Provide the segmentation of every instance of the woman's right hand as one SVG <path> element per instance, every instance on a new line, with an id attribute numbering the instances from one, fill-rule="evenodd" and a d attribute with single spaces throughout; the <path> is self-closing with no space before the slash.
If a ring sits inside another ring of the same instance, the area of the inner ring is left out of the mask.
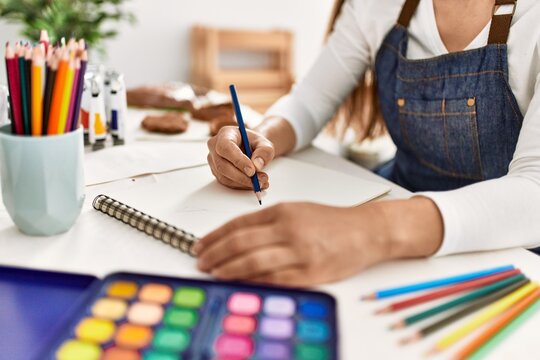
<path id="1" fill-rule="evenodd" d="M 253 189 L 251 178 L 256 172 L 262 190 L 269 188 L 269 175 L 261 171 L 274 159 L 275 151 L 273 143 L 265 137 L 259 133 L 251 130 L 247 130 L 249 141 L 253 152 L 251 159 L 246 156 L 241 148 L 242 144 L 241 137 L 238 127 L 232 126 L 226 126 L 221 129 L 216 136 L 212 137 L 208 142 L 209 153 L 208 160 L 212 173 L 221 184 L 234 189 Z"/>

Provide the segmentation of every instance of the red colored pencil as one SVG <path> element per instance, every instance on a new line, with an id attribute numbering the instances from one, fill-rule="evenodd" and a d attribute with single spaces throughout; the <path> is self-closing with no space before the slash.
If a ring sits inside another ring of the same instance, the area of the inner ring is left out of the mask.
<path id="1" fill-rule="evenodd" d="M 7 73 L 9 89 L 10 93 L 10 99 L 13 117 L 12 121 L 14 122 L 15 134 L 21 135 L 24 133 L 22 119 L 22 112 L 20 94 L 19 72 L 18 65 L 18 59 L 15 53 L 11 47 L 8 42 L 6 46 L 5 56 L 6 60 Z"/>
<path id="2" fill-rule="evenodd" d="M 49 45 L 50 41 L 49 39 L 48 32 L 45 30 L 41 30 L 40 35 L 40 44 L 43 44 L 45 53 L 47 56 L 49 52 Z"/>
<path id="3" fill-rule="evenodd" d="M 426 302 L 450 295 L 483 286 L 490 284 L 520 273 L 520 269 L 513 269 L 476 279 L 454 285 L 416 297 L 393 303 L 384 308 L 378 310 L 376 313 L 380 314 L 393 312 L 420 304 Z"/>

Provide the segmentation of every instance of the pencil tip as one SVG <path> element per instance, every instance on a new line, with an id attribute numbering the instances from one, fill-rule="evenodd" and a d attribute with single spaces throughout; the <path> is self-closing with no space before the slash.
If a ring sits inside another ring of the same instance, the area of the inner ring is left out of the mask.
<path id="1" fill-rule="evenodd" d="M 419 341 L 422 337 L 422 335 L 418 333 L 414 333 L 409 336 L 401 339 L 399 343 L 403 346 L 412 343 Z"/>
<path id="2" fill-rule="evenodd" d="M 432 348 L 425 353 L 425 357 L 430 357 L 436 355 L 439 351 L 437 347 L 434 347 Z"/>
<path id="3" fill-rule="evenodd" d="M 364 301 L 375 300 L 376 296 L 373 294 L 367 294 L 369 295 L 365 295 L 361 296 L 361 301 Z"/>
<path id="4" fill-rule="evenodd" d="M 391 312 L 391 308 L 385 307 L 386 308 L 381 308 L 376 310 L 375 313 L 375 314 L 379 315 L 386 314 L 390 312 Z"/>
<path id="5" fill-rule="evenodd" d="M 261 192 L 255 192 L 256 197 L 260 205 L 262 205 L 262 197 Z"/>

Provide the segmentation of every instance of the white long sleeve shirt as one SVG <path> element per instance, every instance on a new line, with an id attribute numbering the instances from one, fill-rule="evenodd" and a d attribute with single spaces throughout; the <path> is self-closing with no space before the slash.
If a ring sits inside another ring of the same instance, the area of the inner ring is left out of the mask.
<path id="1" fill-rule="evenodd" d="M 540 247 L 540 0 L 518 0 L 508 42 L 509 82 L 524 118 L 516 150 L 507 175 L 501 178 L 482 182 L 453 191 L 421 193 L 436 203 L 442 215 L 445 229 L 443 244 L 436 255 L 514 247 Z M 333 33 L 309 72 L 295 87 L 290 94 L 282 98 L 266 114 L 281 116 L 290 122 L 296 134 L 297 150 L 307 146 L 330 119 L 346 97 L 356 86 L 367 66 L 372 63 L 385 36 L 396 22 L 404 0 L 349 0 L 344 6 Z M 409 26 L 410 37 L 407 56 L 411 59 L 425 59 L 448 53 L 438 31 L 432 0 L 422 0 Z M 490 23 L 465 49 L 478 48 L 487 45 Z"/>

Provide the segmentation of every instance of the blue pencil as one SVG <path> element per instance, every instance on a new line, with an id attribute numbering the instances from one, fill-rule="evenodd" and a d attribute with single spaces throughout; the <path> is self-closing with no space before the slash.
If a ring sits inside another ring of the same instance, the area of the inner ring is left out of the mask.
<path id="1" fill-rule="evenodd" d="M 252 155 L 252 151 L 250 146 L 249 141 L 242 114 L 236 90 L 235 85 L 231 85 L 229 87 L 237 120 L 242 139 L 242 142 L 246 156 L 251 159 Z M 255 194 L 258 200 L 260 205 L 262 205 L 261 189 L 256 172 L 251 178 L 252 183 Z"/>
<path id="2" fill-rule="evenodd" d="M 465 274 L 458 275 L 440 279 L 434 280 L 398 287 L 380 290 L 368 295 L 362 297 L 363 300 L 372 300 L 385 298 L 404 294 L 429 289 L 436 288 L 475 279 L 514 269 L 514 265 L 506 265 L 499 267 L 493 268 Z"/>

